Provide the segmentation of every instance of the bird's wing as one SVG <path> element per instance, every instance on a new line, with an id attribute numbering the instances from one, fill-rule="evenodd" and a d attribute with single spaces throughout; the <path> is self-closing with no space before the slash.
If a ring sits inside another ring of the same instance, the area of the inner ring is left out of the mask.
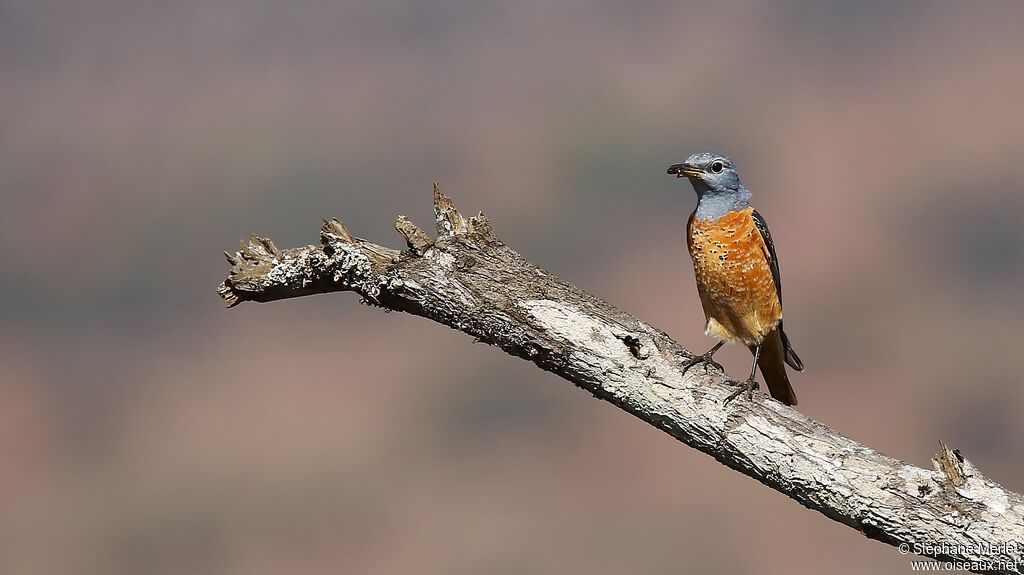
<path id="1" fill-rule="evenodd" d="M 763 240 L 773 279 L 780 307 L 782 306 L 782 291 L 780 270 L 773 241 L 764 218 L 755 210 L 752 210 L 752 218 Z M 783 345 L 786 363 L 798 371 L 804 371 L 804 365 L 792 346 L 783 328 L 782 320 L 779 321 L 778 330 Z"/>
<path id="2" fill-rule="evenodd" d="M 754 221 L 755 225 L 761 236 L 767 251 L 766 255 L 768 259 L 780 306 L 782 305 L 782 289 L 779 265 L 773 241 L 766 222 L 762 216 L 755 210 L 753 210 L 751 216 Z"/>

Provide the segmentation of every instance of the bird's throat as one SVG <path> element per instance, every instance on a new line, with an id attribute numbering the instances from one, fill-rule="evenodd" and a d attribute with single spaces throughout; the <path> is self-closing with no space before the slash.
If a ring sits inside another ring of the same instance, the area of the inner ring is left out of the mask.
<path id="1" fill-rule="evenodd" d="M 696 210 L 696 218 L 703 220 L 716 220 L 730 212 L 746 209 L 749 205 L 750 192 L 741 186 L 738 190 L 714 191 L 707 189 L 702 190 L 698 189 L 698 202 Z"/>

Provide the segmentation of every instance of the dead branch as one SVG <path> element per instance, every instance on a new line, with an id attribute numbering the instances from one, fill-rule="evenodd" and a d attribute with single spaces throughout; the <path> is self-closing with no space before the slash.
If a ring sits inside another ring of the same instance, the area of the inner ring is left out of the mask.
<path id="1" fill-rule="evenodd" d="M 681 363 L 692 355 L 662 332 L 528 262 L 496 238 L 483 214 L 465 218 L 435 186 L 436 241 L 403 216 L 395 224 L 409 248 L 401 252 L 354 237 L 337 218 L 323 223 L 319 245 L 280 250 L 268 239 L 252 236 L 234 254 L 226 254 L 232 270 L 217 290 L 229 308 L 245 301 L 265 302 L 325 292 L 355 291 L 369 304 L 426 317 L 528 360 L 657 427 L 724 464 L 869 537 L 943 560 L 987 565 L 998 572 L 1024 574 L 1024 498 L 985 478 L 966 458 L 942 445 L 933 470 L 916 467 L 872 450 L 758 392 L 752 402 L 724 402 L 730 391 L 721 374 L 695 369 L 681 376 Z"/>

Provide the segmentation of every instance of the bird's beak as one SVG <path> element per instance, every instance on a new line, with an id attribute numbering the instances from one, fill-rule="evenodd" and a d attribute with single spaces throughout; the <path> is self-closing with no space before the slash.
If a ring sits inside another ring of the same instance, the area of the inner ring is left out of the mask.
<path id="1" fill-rule="evenodd" d="M 667 173 L 676 175 L 677 178 L 688 177 L 699 177 L 703 176 L 703 171 L 697 167 L 684 163 L 674 164 L 668 168 Z"/>

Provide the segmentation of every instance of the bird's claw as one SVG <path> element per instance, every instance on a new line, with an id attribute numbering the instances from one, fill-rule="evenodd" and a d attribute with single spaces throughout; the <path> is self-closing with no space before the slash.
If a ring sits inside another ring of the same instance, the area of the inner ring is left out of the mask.
<path id="1" fill-rule="evenodd" d="M 699 364 L 704 364 L 705 372 L 707 374 L 709 366 L 714 367 L 721 372 L 724 373 L 724 369 L 722 365 L 713 360 L 713 353 L 706 353 L 698 356 L 694 356 L 685 362 L 681 373 L 685 376 L 690 369 Z"/>
<path id="2" fill-rule="evenodd" d="M 725 384 L 739 388 L 726 397 L 724 404 L 727 405 L 739 396 L 745 392 L 749 403 L 753 403 L 753 394 L 754 390 L 759 388 L 759 383 L 752 377 L 745 381 L 741 381 L 729 379 L 725 380 Z"/>

